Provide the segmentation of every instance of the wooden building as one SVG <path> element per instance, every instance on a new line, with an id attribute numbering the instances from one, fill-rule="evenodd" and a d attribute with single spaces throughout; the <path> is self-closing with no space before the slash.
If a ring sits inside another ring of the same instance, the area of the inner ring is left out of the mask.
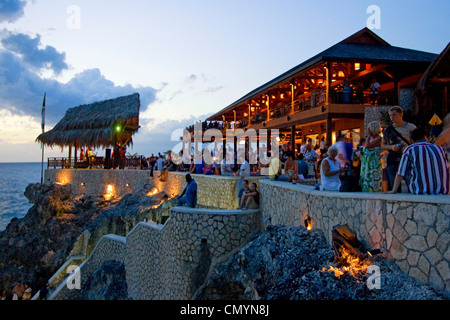
<path id="1" fill-rule="evenodd" d="M 411 98 L 419 80 L 432 61 L 436 58 L 436 54 L 392 46 L 369 29 L 365 28 L 250 92 L 205 120 L 223 123 L 223 128 L 264 129 L 279 129 L 281 139 L 280 143 L 290 143 L 293 150 L 299 150 L 299 146 L 310 138 L 315 145 L 323 140 L 331 145 L 338 134 L 345 134 L 355 143 L 365 136 L 364 129 L 365 106 L 371 105 L 369 88 L 374 78 L 382 87 L 374 106 L 402 105 L 402 98 Z"/>
<path id="2" fill-rule="evenodd" d="M 425 125 L 431 117 L 435 114 L 439 116 L 442 120 L 450 111 L 450 101 L 449 97 L 450 91 L 450 42 L 446 47 L 430 65 L 423 75 L 417 86 L 415 93 L 416 97 L 416 114 L 420 112 L 421 117 Z"/>

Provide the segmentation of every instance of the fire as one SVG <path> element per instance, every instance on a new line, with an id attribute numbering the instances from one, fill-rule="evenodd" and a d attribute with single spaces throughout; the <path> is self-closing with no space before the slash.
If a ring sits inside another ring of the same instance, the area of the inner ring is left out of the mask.
<path id="1" fill-rule="evenodd" d="M 152 196 L 158 193 L 159 192 L 157 188 L 154 188 L 153 190 L 147 193 L 147 196 Z"/>
<path id="2" fill-rule="evenodd" d="M 339 248 L 340 256 L 337 261 L 343 266 L 338 268 L 331 266 L 328 269 L 324 267 L 322 271 L 333 271 L 336 277 L 339 278 L 346 273 L 351 273 L 354 278 L 357 278 L 358 275 L 365 275 L 367 268 L 371 265 L 370 261 L 366 260 L 361 260 L 358 256 L 353 254 L 348 250 L 344 247 Z"/>

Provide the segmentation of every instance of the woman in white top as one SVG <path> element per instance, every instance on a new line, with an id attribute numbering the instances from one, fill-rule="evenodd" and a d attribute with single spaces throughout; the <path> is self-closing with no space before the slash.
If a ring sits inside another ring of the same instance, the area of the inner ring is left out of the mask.
<path id="1" fill-rule="evenodd" d="M 332 145 L 327 151 L 328 157 L 322 160 L 321 167 L 321 190 L 328 190 L 339 191 L 341 183 L 339 176 L 345 169 L 339 166 L 340 162 L 336 158 L 338 151 L 336 145 Z"/>

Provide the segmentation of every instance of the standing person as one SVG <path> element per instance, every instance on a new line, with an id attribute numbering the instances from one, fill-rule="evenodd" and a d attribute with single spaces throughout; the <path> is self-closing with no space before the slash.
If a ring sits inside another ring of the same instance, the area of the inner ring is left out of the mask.
<path id="1" fill-rule="evenodd" d="M 24 291 L 25 290 L 21 281 L 18 281 L 17 283 L 12 290 L 13 301 L 14 300 L 22 300 L 22 298 Z"/>
<path id="2" fill-rule="evenodd" d="M 306 179 L 308 176 L 308 165 L 304 160 L 304 156 L 301 152 L 298 156 L 298 166 L 297 164 L 298 170 L 298 176 L 300 180 Z"/>
<path id="3" fill-rule="evenodd" d="M 368 124 L 367 131 L 367 137 L 364 148 L 362 150 L 361 164 L 360 183 L 363 192 L 382 192 L 382 183 L 383 173 L 381 161 L 381 141 L 382 139 L 380 135 L 381 129 L 379 122 L 373 121 Z"/>
<path id="4" fill-rule="evenodd" d="M 32 296 L 32 290 L 30 282 L 29 283 L 28 281 L 24 283 L 24 292 L 22 298 L 22 300 L 31 300 Z"/>
<path id="5" fill-rule="evenodd" d="M 308 165 L 308 174 L 309 178 L 316 178 L 316 166 L 317 158 L 318 158 L 317 154 L 313 149 L 312 151 L 312 146 L 309 142 L 306 146 L 306 149 L 304 153 L 304 159 L 305 161 Z"/>
<path id="6" fill-rule="evenodd" d="M 338 149 L 336 145 L 332 145 L 328 150 L 328 157 L 322 160 L 321 167 L 321 190 L 326 190 L 339 191 L 341 184 L 340 177 L 340 173 L 346 169 L 340 167 L 340 163 L 337 159 Z"/>
<path id="7" fill-rule="evenodd" d="M 165 224 L 166 220 L 169 218 L 170 214 L 170 210 L 171 206 L 172 206 L 170 202 L 167 194 L 164 194 L 163 199 L 162 209 L 161 220 L 161 224 Z"/>
<path id="8" fill-rule="evenodd" d="M 179 197 L 177 203 L 178 206 L 182 206 L 186 203 L 188 207 L 195 208 L 197 204 L 197 185 L 195 181 L 190 174 L 187 174 L 185 178 L 187 183 L 186 187 L 182 193 Z"/>
<path id="9" fill-rule="evenodd" d="M 389 190 L 391 190 L 394 184 L 394 181 L 403 151 L 411 142 L 410 136 L 412 131 L 417 128 L 414 124 L 403 121 L 403 109 L 399 106 L 395 106 L 389 109 L 389 114 L 392 124 L 383 130 L 383 136 L 381 146 L 382 149 L 388 151 L 386 162 L 387 162 L 387 169 L 386 167 L 389 183 Z M 408 175 L 404 177 L 407 184 L 409 177 Z"/>
<path id="10" fill-rule="evenodd" d="M 403 178 L 409 172 L 411 178 L 408 187 L 410 192 L 414 194 L 447 194 L 450 186 L 449 167 L 443 147 L 433 144 L 427 142 L 423 129 L 415 129 L 411 134 L 412 144 L 405 149 L 400 162 L 392 190 L 387 192 L 393 194 L 397 192 Z"/>
<path id="11" fill-rule="evenodd" d="M 377 104 L 377 99 L 378 101 L 379 94 L 381 91 L 381 86 L 374 77 L 370 86 L 370 90 L 371 104 L 373 105 Z"/>
<path id="12" fill-rule="evenodd" d="M 115 169 L 119 166 L 120 160 L 120 147 L 119 142 L 117 142 L 114 148 L 113 153 L 113 164 L 112 168 Z"/>
<path id="13" fill-rule="evenodd" d="M 350 143 L 345 135 L 339 135 L 337 138 L 337 142 L 335 144 L 336 148 L 337 146 L 338 153 L 336 157 L 336 158 L 339 162 L 341 167 L 350 166 L 351 166 L 352 161 L 353 147 L 351 143 Z"/>
<path id="14" fill-rule="evenodd" d="M 125 168 L 126 152 L 126 146 L 124 143 L 120 148 L 120 156 L 119 165 L 119 169 L 123 170 Z"/>
<path id="15" fill-rule="evenodd" d="M 156 163 L 156 170 L 158 171 L 162 171 L 163 169 L 164 163 L 164 159 L 162 155 L 160 155 L 157 160 Z"/>

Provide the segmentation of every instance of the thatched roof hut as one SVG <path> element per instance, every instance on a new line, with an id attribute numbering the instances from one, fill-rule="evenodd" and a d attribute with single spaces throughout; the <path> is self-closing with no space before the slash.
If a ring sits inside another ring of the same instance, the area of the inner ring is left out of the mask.
<path id="1" fill-rule="evenodd" d="M 68 109 L 64 117 L 53 129 L 38 136 L 36 141 L 48 146 L 58 146 L 62 147 L 67 146 L 82 146 L 105 147 L 113 146 L 118 142 L 132 144 L 132 135 L 139 130 L 139 120 L 140 98 L 138 92 L 131 95 L 80 106 Z"/>

